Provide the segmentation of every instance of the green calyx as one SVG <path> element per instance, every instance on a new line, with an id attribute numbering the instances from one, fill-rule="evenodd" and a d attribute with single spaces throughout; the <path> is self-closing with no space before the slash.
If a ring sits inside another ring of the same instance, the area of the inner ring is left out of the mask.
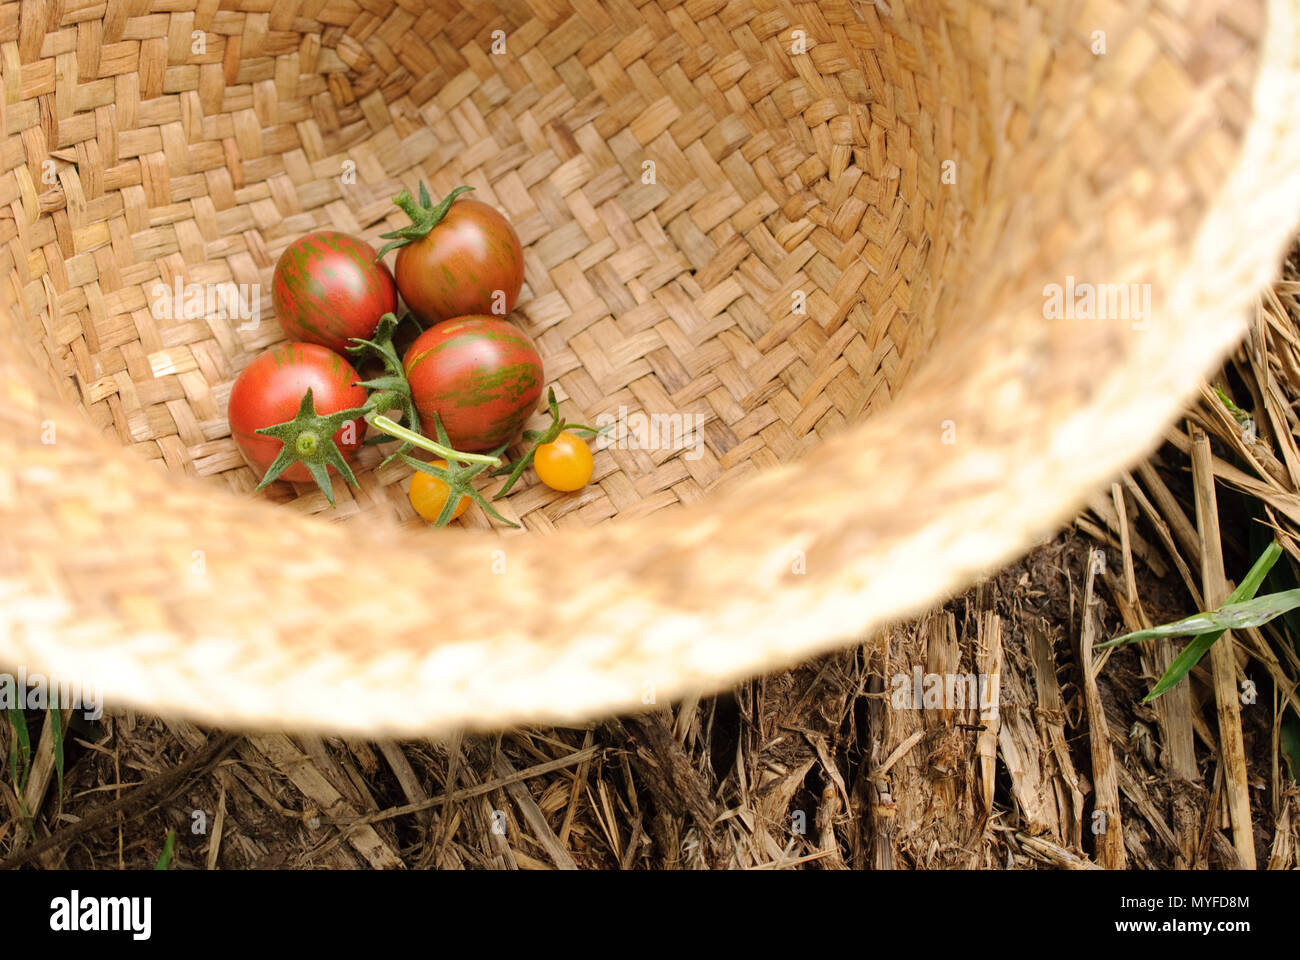
<path id="1" fill-rule="evenodd" d="M 347 422 L 363 418 L 369 410 L 366 406 L 336 412 L 323 417 L 316 413 L 312 391 L 309 387 L 303 397 L 297 415 L 292 420 L 256 430 L 256 433 L 277 438 L 283 442 L 283 446 L 256 489 L 262 489 L 278 478 L 286 469 L 295 463 L 303 463 L 330 503 L 334 504 L 332 484 L 327 468 L 332 465 L 350 485 L 358 485 L 355 476 L 333 440 L 333 436 Z"/>
<path id="2" fill-rule="evenodd" d="M 610 429 L 612 425 L 597 429 L 586 425 L 569 423 L 560 416 L 554 388 L 550 387 L 548 391 L 548 407 L 552 420 L 546 431 L 526 430 L 523 436 L 531 445 L 526 453 L 513 463 L 506 463 L 495 470 L 493 476 L 509 473 L 507 482 L 493 499 L 500 499 L 507 495 L 526 469 L 533 462 L 537 449 L 546 444 L 554 442 L 561 432 L 566 431 L 580 435 L 597 436 Z"/>
<path id="3" fill-rule="evenodd" d="M 443 507 L 433 525 L 437 527 L 446 526 L 452 518 L 454 512 L 462 497 L 467 497 L 477 504 L 491 517 L 511 527 L 519 525 L 501 516 L 472 484 L 473 479 L 489 467 L 501 463 L 499 458 L 506 448 L 504 444 L 489 455 L 458 455 L 465 457 L 474 457 L 474 462 L 459 466 L 453 458 L 447 457 L 448 466 L 444 468 L 401 454 L 401 459 L 417 470 L 433 476 L 442 481 L 448 487 L 448 495 Z M 445 456 L 437 446 L 449 449 L 449 440 L 439 418 L 435 413 L 435 426 L 440 444 L 434 445 L 430 440 L 425 448 Z"/>
<path id="4" fill-rule="evenodd" d="M 455 188 L 435 206 L 425 185 L 422 180 L 418 186 L 419 202 L 413 199 L 408 191 L 404 190 L 393 200 L 411 219 L 410 225 L 388 233 L 381 234 L 381 238 L 391 240 L 376 254 L 376 261 L 381 260 L 387 253 L 404 245 L 423 238 L 443 220 L 450 207 L 461 194 L 475 188 L 464 185 Z"/>

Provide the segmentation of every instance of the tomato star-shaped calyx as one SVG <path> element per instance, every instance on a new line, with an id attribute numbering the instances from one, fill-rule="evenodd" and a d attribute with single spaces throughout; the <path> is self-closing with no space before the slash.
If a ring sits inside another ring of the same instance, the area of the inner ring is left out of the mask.
<path id="1" fill-rule="evenodd" d="M 509 477 L 506 483 L 493 499 L 500 499 L 506 496 L 525 470 L 533 461 L 538 448 L 554 441 L 562 431 L 593 436 L 601 434 L 610 429 L 613 425 L 608 425 L 599 429 L 581 424 L 570 424 L 560 416 L 553 386 L 548 389 L 548 408 L 553 421 L 545 431 L 525 430 L 522 437 L 532 444 L 525 455 L 513 463 L 504 463 L 493 472 L 494 476 L 509 472 Z"/>
<path id="2" fill-rule="evenodd" d="M 472 484 L 473 479 L 489 467 L 499 463 L 499 456 L 507 447 L 503 445 L 490 454 L 480 457 L 478 461 L 463 465 L 457 464 L 453 458 L 447 457 L 448 466 L 444 468 L 400 453 L 401 459 L 417 470 L 433 476 L 442 481 L 448 487 L 448 495 L 439 515 L 434 522 L 435 527 L 446 526 L 450 521 L 462 497 L 467 497 L 476 503 L 491 517 L 511 527 L 520 526 L 500 515 Z M 449 440 L 439 418 L 435 413 L 435 428 L 441 445 L 449 446 Z M 473 455 L 461 454 L 459 458 Z"/>
<path id="3" fill-rule="evenodd" d="M 442 221 L 451 206 L 460 194 L 475 189 L 464 185 L 455 188 L 434 207 L 425 184 L 421 181 L 419 185 L 419 203 L 415 201 L 405 189 L 392 201 L 411 217 L 411 225 L 380 235 L 392 241 L 379 250 L 375 258 L 377 262 L 392 250 L 423 238 Z"/>
<path id="4" fill-rule="evenodd" d="M 358 485 L 355 476 L 333 440 L 333 436 L 348 422 L 363 418 L 369 410 L 368 406 L 339 411 L 322 417 L 315 410 L 312 389 L 308 388 L 303 397 L 297 414 L 293 420 L 258 429 L 256 433 L 280 439 L 283 443 L 280 453 L 272 463 L 256 489 L 262 489 L 275 480 L 289 467 L 295 463 L 303 463 L 332 506 L 335 502 L 327 467 L 333 465 L 350 485 Z"/>

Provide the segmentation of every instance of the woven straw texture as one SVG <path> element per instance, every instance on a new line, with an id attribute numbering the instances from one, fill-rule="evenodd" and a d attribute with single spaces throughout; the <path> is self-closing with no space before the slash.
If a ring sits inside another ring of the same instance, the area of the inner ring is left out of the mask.
<path id="1" fill-rule="evenodd" d="M 1287 0 L 918 3 L 524 0 L 459 5 L 445 0 L 230 0 L 223 2 L 0 3 L 0 666 L 88 680 L 117 701 L 221 724 L 412 732 L 579 718 L 710 688 L 823 651 L 935 600 L 1049 532 L 1101 480 L 1145 452 L 1200 377 L 1242 333 L 1245 305 L 1272 273 L 1300 209 L 1300 127 L 1287 128 L 1300 93 L 1300 26 Z M 260 494 L 229 435 L 224 406 L 239 369 L 282 336 L 269 305 L 275 258 L 299 234 L 325 226 L 375 239 L 401 222 L 390 197 L 423 178 L 438 196 L 464 182 L 512 219 L 526 248 L 527 281 L 514 320 L 534 337 L 570 420 L 629 413 L 698 415 L 701 444 L 691 450 L 614 445 L 597 453 L 595 481 L 579 494 L 557 494 L 530 480 L 500 505 L 524 530 L 495 530 L 476 508 L 446 532 L 427 528 L 405 501 L 406 467 L 382 468 L 372 447 L 334 510 L 313 487 L 277 484 Z M 263 322 L 254 330 L 222 316 L 154 317 L 151 289 L 181 284 L 260 284 Z M 1150 286 L 1146 315 L 1046 318 L 1044 285 L 1068 280 Z"/>

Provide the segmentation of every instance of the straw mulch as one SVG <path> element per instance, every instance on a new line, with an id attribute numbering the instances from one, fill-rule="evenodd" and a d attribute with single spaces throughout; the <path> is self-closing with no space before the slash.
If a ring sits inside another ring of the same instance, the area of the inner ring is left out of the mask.
<path id="1" fill-rule="evenodd" d="M 6 766 L 0 822 L 0 859 L 52 868 L 153 867 L 170 828 L 178 833 L 171 868 L 316 867 L 553 869 L 1061 867 L 1300 867 L 1300 795 L 1286 756 L 1300 757 L 1295 719 L 1283 723 L 1283 703 L 1297 704 L 1300 661 L 1292 628 L 1283 619 L 1221 640 L 1185 683 L 1148 706 L 1139 702 L 1183 641 L 1093 653 L 1092 645 L 1125 630 L 1170 620 L 1220 602 L 1274 533 L 1287 551 L 1265 590 L 1295 588 L 1300 524 L 1300 262 L 1293 257 L 1280 281 L 1261 299 L 1252 335 L 1207 386 L 1151 458 L 1095 497 L 1073 524 L 1018 562 L 935 610 L 798 669 L 752 680 L 723 696 L 693 698 L 578 728 L 517 730 L 436 741 L 381 742 L 272 733 L 234 736 L 119 710 L 94 725 L 72 716 L 61 797 L 48 717 L 28 713 L 33 753 L 19 793 Z M 891 707 L 894 676 L 927 673 L 1001 673 L 998 716 L 972 709 L 916 711 Z M 15 727 L 0 723 L 0 753 L 10 757 Z"/>

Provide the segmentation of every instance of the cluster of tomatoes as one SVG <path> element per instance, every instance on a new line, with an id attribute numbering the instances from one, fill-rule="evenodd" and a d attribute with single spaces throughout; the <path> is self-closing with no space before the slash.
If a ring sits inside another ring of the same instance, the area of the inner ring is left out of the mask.
<path id="1" fill-rule="evenodd" d="M 538 405 L 544 381 L 541 360 L 529 336 L 505 319 L 517 302 L 524 280 L 523 250 L 513 226 L 490 205 L 460 196 L 468 187 L 457 188 L 435 206 L 421 183 L 418 202 L 405 191 L 394 200 L 412 223 L 383 237 L 392 241 L 378 252 L 359 238 L 335 231 L 317 231 L 296 239 L 281 255 L 274 272 L 272 300 L 277 318 L 289 341 L 255 358 L 238 377 L 229 396 L 228 418 L 235 443 L 266 486 L 274 480 L 315 481 L 333 503 L 332 472 L 357 485 L 350 464 L 362 443 L 401 441 L 389 459 L 401 459 L 414 469 L 407 492 L 417 513 L 440 526 L 462 514 L 472 499 L 498 520 L 509 523 L 475 489 L 472 481 L 486 470 L 510 476 L 495 498 L 505 496 L 530 464 L 544 484 L 561 491 L 579 490 L 592 478 L 593 456 L 581 434 L 598 431 L 561 420 L 552 390 L 548 398 L 552 421 L 548 430 L 523 433 L 530 446 L 513 464 L 500 459 Z M 397 308 L 399 292 L 419 333 L 399 357 Z M 408 455 L 414 447 L 436 455 L 431 462 Z M 376 375 L 364 380 L 354 364 L 374 366 Z M 394 248 L 397 252 L 392 273 L 382 260 Z M 367 422 L 377 429 L 369 440 L 362 439 Z"/>

